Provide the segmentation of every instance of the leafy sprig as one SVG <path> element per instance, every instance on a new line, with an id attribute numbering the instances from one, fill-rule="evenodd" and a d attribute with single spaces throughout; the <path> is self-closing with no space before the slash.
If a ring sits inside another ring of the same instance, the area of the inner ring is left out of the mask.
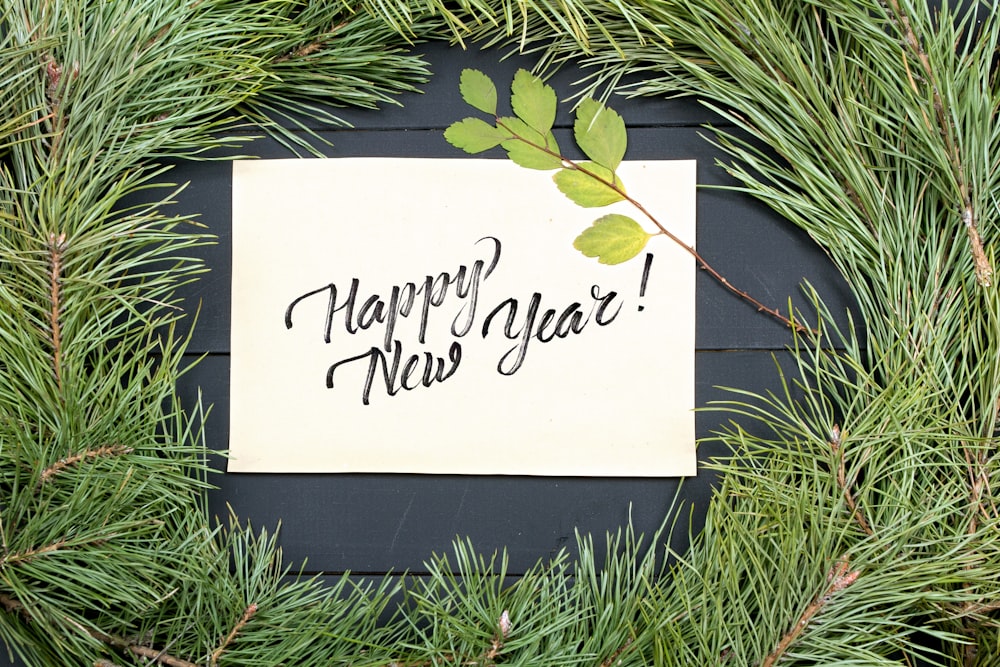
<path id="1" fill-rule="evenodd" d="M 510 102 L 514 117 L 500 116 L 498 110 L 498 92 L 493 80 L 478 70 L 464 69 L 460 78 L 460 92 L 464 102 L 493 119 L 493 124 L 476 117 L 467 117 L 452 124 L 445 132 L 446 141 L 472 155 L 501 146 L 513 162 L 526 168 L 556 172 L 552 178 L 559 190 L 577 205 L 587 208 L 599 208 L 626 201 L 656 227 L 656 232 L 647 232 L 638 221 L 628 215 L 613 213 L 599 217 L 574 240 L 573 246 L 586 256 L 610 265 L 622 263 L 639 255 L 653 236 L 664 235 L 694 257 L 698 265 L 728 290 L 798 332 L 811 331 L 774 308 L 769 307 L 733 285 L 706 261 L 698 251 L 675 234 L 627 191 L 617 171 L 627 151 L 627 130 L 624 120 L 617 112 L 591 97 L 583 100 L 577 105 L 573 127 L 574 140 L 588 161 L 575 161 L 562 154 L 553 132 L 558 102 L 554 89 L 526 70 L 518 70 L 512 82 Z"/>

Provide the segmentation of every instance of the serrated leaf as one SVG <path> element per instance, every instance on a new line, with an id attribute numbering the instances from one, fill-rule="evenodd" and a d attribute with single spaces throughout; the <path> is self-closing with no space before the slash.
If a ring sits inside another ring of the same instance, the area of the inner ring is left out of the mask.
<path id="1" fill-rule="evenodd" d="M 478 153 L 499 145 L 508 134 L 478 118 L 469 117 L 454 123 L 446 129 L 444 135 L 446 140 L 454 146 L 468 153 Z"/>
<path id="2" fill-rule="evenodd" d="M 522 167 L 540 170 L 552 170 L 562 168 L 562 161 L 559 155 L 559 149 L 554 136 L 550 130 L 545 136 L 527 125 L 523 120 L 510 117 L 503 117 L 497 124 L 503 128 L 502 132 L 507 138 L 500 144 L 507 152 L 511 160 Z M 552 153 L 547 152 L 538 147 L 543 147 Z"/>
<path id="3" fill-rule="evenodd" d="M 618 113 L 593 99 L 588 98 L 582 101 L 578 108 L 574 128 L 575 141 L 588 158 L 613 171 L 617 169 L 623 158 L 627 147 L 627 132 L 624 121 Z"/>
<path id="4" fill-rule="evenodd" d="M 575 239 L 573 246 L 587 257 L 596 257 L 600 263 L 610 265 L 619 264 L 633 258 L 641 252 L 652 235 L 647 233 L 633 218 L 619 214 L 609 214 L 598 219 Z"/>
<path id="5" fill-rule="evenodd" d="M 552 177 L 559 190 L 575 203 L 584 207 L 600 207 L 609 205 L 623 200 L 622 194 L 593 176 L 598 176 L 624 190 L 623 185 L 614 173 L 602 166 L 594 163 L 579 163 L 580 169 L 563 168 Z"/>
<path id="6" fill-rule="evenodd" d="M 557 105 L 557 98 L 553 88 L 543 83 L 541 79 L 526 70 L 520 69 L 516 73 L 511 86 L 512 95 L 511 100 L 511 105 L 515 115 L 531 127 L 543 135 L 547 134 L 554 124 Z"/>
<path id="7" fill-rule="evenodd" d="M 471 106 L 495 117 L 497 108 L 497 90 L 492 80 L 481 71 L 473 69 L 463 69 L 460 78 L 460 92 L 464 101 Z"/>

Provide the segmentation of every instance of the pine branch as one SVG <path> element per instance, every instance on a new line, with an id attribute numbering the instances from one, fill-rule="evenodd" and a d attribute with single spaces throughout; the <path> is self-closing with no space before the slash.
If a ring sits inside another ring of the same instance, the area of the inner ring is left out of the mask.
<path id="1" fill-rule="evenodd" d="M 57 237 L 54 233 L 50 233 L 48 246 L 49 254 L 49 296 L 50 302 L 49 321 L 51 338 L 52 358 L 52 365 L 58 389 L 61 393 L 63 388 L 62 367 L 62 341 L 60 321 L 61 315 L 61 301 L 62 259 L 67 246 L 65 233 L 60 233 Z"/>
<path id="2" fill-rule="evenodd" d="M 54 477 L 63 471 L 84 461 L 97 458 L 118 456 L 134 452 L 133 448 L 121 445 L 108 445 L 84 451 L 74 455 L 62 458 L 41 472 L 38 483 L 36 488 L 40 488 Z"/>
<path id="3" fill-rule="evenodd" d="M 899 0 L 884 0 L 899 24 L 906 44 L 915 55 L 919 62 L 923 77 L 930 89 L 938 132 L 943 141 L 948 160 L 960 195 L 959 213 L 967 234 L 978 283 L 985 288 L 991 285 L 993 268 L 984 250 L 978 227 L 976 212 L 972 201 L 970 184 L 967 179 L 953 123 L 949 117 L 949 110 L 944 101 L 936 73 L 929 57 L 915 32 L 909 16 L 901 6 Z M 910 84 L 915 94 L 921 93 L 916 80 L 912 74 L 904 51 L 903 57 Z M 929 130 L 933 130 L 930 119 L 924 115 Z"/>
<path id="4" fill-rule="evenodd" d="M 848 481 L 846 477 L 846 469 L 845 452 L 842 446 L 842 434 L 839 426 L 835 424 L 831 430 L 829 443 L 837 462 L 836 476 L 838 485 L 844 497 L 852 516 L 866 535 L 873 536 L 874 532 L 858 506 L 852 490 L 854 479 Z"/>
<path id="5" fill-rule="evenodd" d="M 209 663 L 213 667 L 217 664 L 219 659 L 226 649 L 234 640 L 244 627 L 253 617 L 257 612 L 258 608 L 256 604 L 250 603 L 245 610 L 242 616 L 217 648 L 212 652 Z"/>
<path id="6" fill-rule="evenodd" d="M 860 570 L 849 571 L 849 563 L 846 556 L 838 561 L 827 573 L 827 586 L 805 609 L 790 629 L 781 639 L 775 648 L 761 663 L 761 667 L 773 667 L 789 648 L 799 637 L 816 615 L 821 612 L 834 596 L 854 583 L 860 575 Z"/>
<path id="7" fill-rule="evenodd" d="M 202 667 L 197 664 L 171 655 L 162 650 L 158 650 L 123 638 L 103 633 L 99 631 L 87 629 L 88 634 L 109 646 L 127 652 L 151 662 L 169 667 Z"/>
<path id="8" fill-rule="evenodd" d="M 65 619 L 70 623 L 75 626 L 82 632 L 112 648 L 125 651 L 151 662 L 169 667 L 202 667 L 197 664 L 171 655 L 162 650 L 158 650 L 121 637 L 102 632 L 96 629 L 86 627 L 71 619 Z M 17 614 L 29 622 L 33 620 L 32 614 L 17 600 L 4 593 L 0 592 L 0 603 L 7 612 Z M 98 661 L 96 664 L 108 661 Z"/>

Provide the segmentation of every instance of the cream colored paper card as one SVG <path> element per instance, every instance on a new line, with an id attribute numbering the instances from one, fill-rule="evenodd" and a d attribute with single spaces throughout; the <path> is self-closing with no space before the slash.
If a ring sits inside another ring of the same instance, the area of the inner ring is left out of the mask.
<path id="1" fill-rule="evenodd" d="M 689 255 L 663 236 L 654 237 L 634 260 L 606 267 L 574 250 L 572 241 L 599 216 L 615 211 L 633 216 L 650 232 L 655 228 L 624 203 L 601 209 L 581 209 L 558 192 L 548 173 L 523 169 L 506 160 L 344 158 L 234 162 L 230 472 L 348 472 L 600 476 L 671 476 L 695 474 L 694 381 L 695 263 Z M 628 190 L 679 237 L 695 244 L 695 163 L 691 161 L 623 162 L 619 172 Z"/>

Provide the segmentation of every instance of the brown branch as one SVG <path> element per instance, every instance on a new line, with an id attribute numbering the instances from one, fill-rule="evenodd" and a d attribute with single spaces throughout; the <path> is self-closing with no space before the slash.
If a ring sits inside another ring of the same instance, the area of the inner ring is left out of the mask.
<path id="1" fill-rule="evenodd" d="M 12 613 L 16 612 L 17 613 L 25 614 L 23 604 L 17 600 L 4 593 L 0 592 L 0 603 L 7 612 Z"/>
<path id="2" fill-rule="evenodd" d="M 977 515 L 981 513 L 988 521 L 990 517 L 984 503 L 984 492 L 988 481 L 985 463 L 986 452 L 974 453 L 970 447 L 964 447 L 964 451 L 969 479 L 970 491 L 970 504 L 973 509 L 967 533 L 971 535 L 977 532 L 979 525 Z"/>
<path id="3" fill-rule="evenodd" d="M 62 377 L 62 352 L 60 318 L 61 310 L 61 278 L 63 253 L 66 249 L 66 233 L 56 235 L 50 232 L 48 250 L 49 248 L 50 325 L 51 341 L 53 357 L 53 367 L 58 388 L 61 393 L 63 384 Z"/>
<path id="4" fill-rule="evenodd" d="M 28 562 L 41 555 L 58 551 L 66 545 L 66 540 L 62 539 L 41 547 L 22 552 L 4 555 L 0 560 L 0 566 L 22 562 Z"/>
<path id="5" fill-rule="evenodd" d="M 279 57 L 274 60 L 275 64 L 282 63 L 294 59 L 306 57 L 322 49 L 331 38 L 342 28 L 347 25 L 345 21 L 332 26 L 328 31 L 322 34 L 315 40 L 286 54 Z"/>
<path id="6" fill-rule="evenodd" d="M 167 667 L 202 667 L 197 664 L 168 654 L 164 651 L 158 651 L 151 647 L 141 645 L 129 640 L 86 627 L 71 619 L 67 619 L 67 621 L 91 637 L 111 647 L 128 652 L 152 662 Z M 16 613 L 29 623 L 33 620 L 31 615 L 21 602 L 0 591 L 0 604 L 8 613 Z M 95 666 L 101 663 L 114 664 L 107 661 L 98 661 Z"/>
<path id="7" fill-rule="evenodd" d="M 512 138 L 528 144 L 561 161 L 564 168 L 579 171 L 612 190 L 638 210 L 658 228 L 658 233 L 667 237 L 694 258 L 700 268 L 705 271 L 727 290 L 753 305 L 757 311 L 765 313 L 778 320 L 798 333 L 815 335 L 819 333 L 794 321 L 780 312 L 777 308 L 768 307 L 748 293 L 731 284 L 726 278 L 710 265 L 696 249 L 671 232 L 639 202 L 628 194 L 622 187 L 589 170 L 581 165 L 542 145 L 537 144 L 519 135 L 504 124 L 499 116 L 495 116 L 497 126 L 509 132 Z"/>
<path id="8" fill-rule="evenodd" d="M 846 477 L 846 462 L 844 449 L 842 445 L 842 434 L 839 426 L 835 424 L 831 430 L 829 444 L 837 459 L 837 482 L 854 519 L 865 533 L 870 536 L 874 535 L 873 530 L 858 506 L 852 490 L 856 477 L 852 478 L 849 483 Z"/>
<path id="9" fill-rule="evenodd" d="M 245 626 L 257 612 L 258 608 L 254 602 L 246 607 L 242 616 L 221 643 L 212 653 L 210 657 L 210 664 L 214 667 L 217 663 L 219 658 Z"/>
<path id="10" fill-rule="evenodd" d="M 601 667 L 611 667 L 631 645 L 633 640 L 630 636 L 618 649 L 601 663 Z"/>
<path id="11" fill-rule="evenodd" d="M 781 639 L 775 648 L 761 663 L 761 667 L 773 667 L 806 628 L 816 614 L 820 612 L 835 594 L 843 590 L 855 582 L 861 574 L 859 570 L 849 570 L 849 563 L 846 557 L 838 560 L 827 573 L 827 586 L 802 613 L 791 628 Z"/>
<path id="12" fill-rule="evenodd" d="M 953 176 L 958 186 L 961 201 L 959 207 L 961 219 L 966 229 L 978 283 L 984 287 L 990 286 L 992 281 L 993 268 L 984 250 L 978 229 L 977 216 L 972 201 L 970 188 L 961 159 L 958 143 L 954 136 L 954 126 L 948 115 L 947 110 L 928 55 L 919 40 L 907 15 L 903 10 L 898 0 L 885 0 L 898 22 L 907 46 L 916 55 L 931 92 L 938 131 L 944 142 L 947 158 L 951 166 Z M 915 93 L 920 94 L 919 86 L 911 72 L 904 50 L 903 62 L 906 69 L 911 87 Z M 931 120 L 924 114 L 925 122 L 931 130 Z"/>
<path id="13" fill-rule="evenodd" d="M 69 456 L 61 459 L 42 471 L 36 489 L 39 488 L 64 470 L 81 462 L 90 459 L 115 456 L 127 454 L 134 450 L 130 447 L 119 445 L 108 445 Z"/>
<path id="14" fill-rule="evenodd" d="M 110 646 L 167 667 L 201 667 L 195 663 L 171 655 L 151 647 L 141 645 L 129 640 L 94 630 L 85 630 L 94 638 Z"/>

